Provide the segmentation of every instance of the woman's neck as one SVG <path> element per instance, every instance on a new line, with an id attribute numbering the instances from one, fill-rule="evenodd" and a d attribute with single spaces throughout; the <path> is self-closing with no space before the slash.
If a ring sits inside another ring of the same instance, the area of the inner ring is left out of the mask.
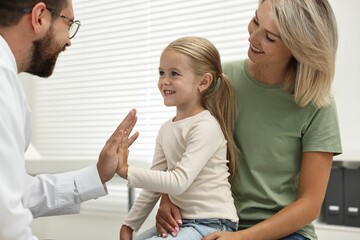
<path id="1" fill-rule="evenodd" d="M 271 64 L 257 64 L 253 62 L 249 59 L 248 64 L 248 70 L 251 76 L 258 81 L 265 84 L 270 85 L 277 85 L 282 84 L 285 80 L 287 64 L 269 65 Z"/>

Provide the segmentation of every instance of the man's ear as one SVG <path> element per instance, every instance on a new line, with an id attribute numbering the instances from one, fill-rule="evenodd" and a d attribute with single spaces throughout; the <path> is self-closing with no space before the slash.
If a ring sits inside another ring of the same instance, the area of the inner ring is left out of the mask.
<path id="1" fill-rule="evenodd" d="M 49 17 L 46 17 L 46 10 L 47 12 L 46 6 L 42 1 L 34 6 L 32 11 L 31 14 L 31 24 L 35 35 L 42 35 L 47 32 L 47 31 L 50 26 L 51 22 L 49 21 Z"/>
<path id="2" fill-rule="evenodd" d="M 199 87 L 199 91 L 202 92 L 204 91 L 209 87 L 213 80 L 213 76 L 209 73 L 205 73 L 202 77 L 201 81 L 200 79 Z"/>

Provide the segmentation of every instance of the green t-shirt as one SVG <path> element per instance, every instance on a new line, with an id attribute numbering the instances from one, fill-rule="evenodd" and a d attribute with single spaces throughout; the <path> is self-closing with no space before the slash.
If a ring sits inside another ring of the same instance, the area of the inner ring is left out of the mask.
<path id="1" fill-rule="evenodd" d="M 231 78 L 236 92 L 238 108 L 238 116 L 235 126 L 235 138 L 243 156 L 239 162 L 235 183 L 235 202 L 240 220 L 240 227 L 248 227 L 270 217 L 283 208 L 296 200 L 299 177 L 299 171 L 302 152 L 318 151 L 323 152 L 332 152 L 339 155 L 342 151 L 335 101 L 332 98 L 332 104 L 328 107 L 318 109 L 312 104 L 302 108 L 296 105 L 293 95 L 282 89 L 281 85 L 268 85 L 258 82 L 249 74 L 247 66 L 248 60 L 233 62 L 225 63 L 223 67 L 225 74 Z M 313 225 L 311 223 L 297 232 L 311 239 L 317 239 Z"/>

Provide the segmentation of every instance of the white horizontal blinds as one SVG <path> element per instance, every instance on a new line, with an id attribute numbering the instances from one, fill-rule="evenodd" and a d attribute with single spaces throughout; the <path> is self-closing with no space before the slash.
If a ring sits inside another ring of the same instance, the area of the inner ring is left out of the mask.
<path id="1" fill-rule="evenodd" d="M 248 45 L 247 25 L 254 13 L 258 0 L 239 1 L 235 0 L 124 0 L 73 0 L 76 18 L 81 19 L 82 25 L 77 35 L 72 41 L 72 46 L 60 55 L 55 71 L 51 79 L 35 81 L 35 98 L 33 104 L 33 143 L 45 159 L 95 160 L 108 137 L 131 108 L 138 109 L 138 121 L 136 128 L 140 133 L 140 137 L 131 148 L 131 159 L 151 161 L 157 132 L 161 124 L 175 114 L 175 109 L 164 106 L 162 98 L 157 88 L 159 58 L 162 50 L 170 42 L 181 36 L 192 35 L 207 37 L 217 46 L 221 54 L 223 62 L 245 57 Z"/>

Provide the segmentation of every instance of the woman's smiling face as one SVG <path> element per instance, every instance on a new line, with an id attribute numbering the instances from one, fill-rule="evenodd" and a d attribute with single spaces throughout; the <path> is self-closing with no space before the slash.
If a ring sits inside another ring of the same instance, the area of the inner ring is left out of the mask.
<path id="1" fill-rule="evenodd" d="M 260 6 L 255 13 L 255 16 L 251 20 L 248 26 L 249 37 L 250 47 L 249 45 L 248 55 L 251 60 L 255 63 L 273 63 L 280 62 L 282 63 L 287 62 L 291 59 L 292 55 L 289 49 L 285 45 L 281 38 L 275 19 L 269 5 L 269 1 L 264 1 Z"/>

